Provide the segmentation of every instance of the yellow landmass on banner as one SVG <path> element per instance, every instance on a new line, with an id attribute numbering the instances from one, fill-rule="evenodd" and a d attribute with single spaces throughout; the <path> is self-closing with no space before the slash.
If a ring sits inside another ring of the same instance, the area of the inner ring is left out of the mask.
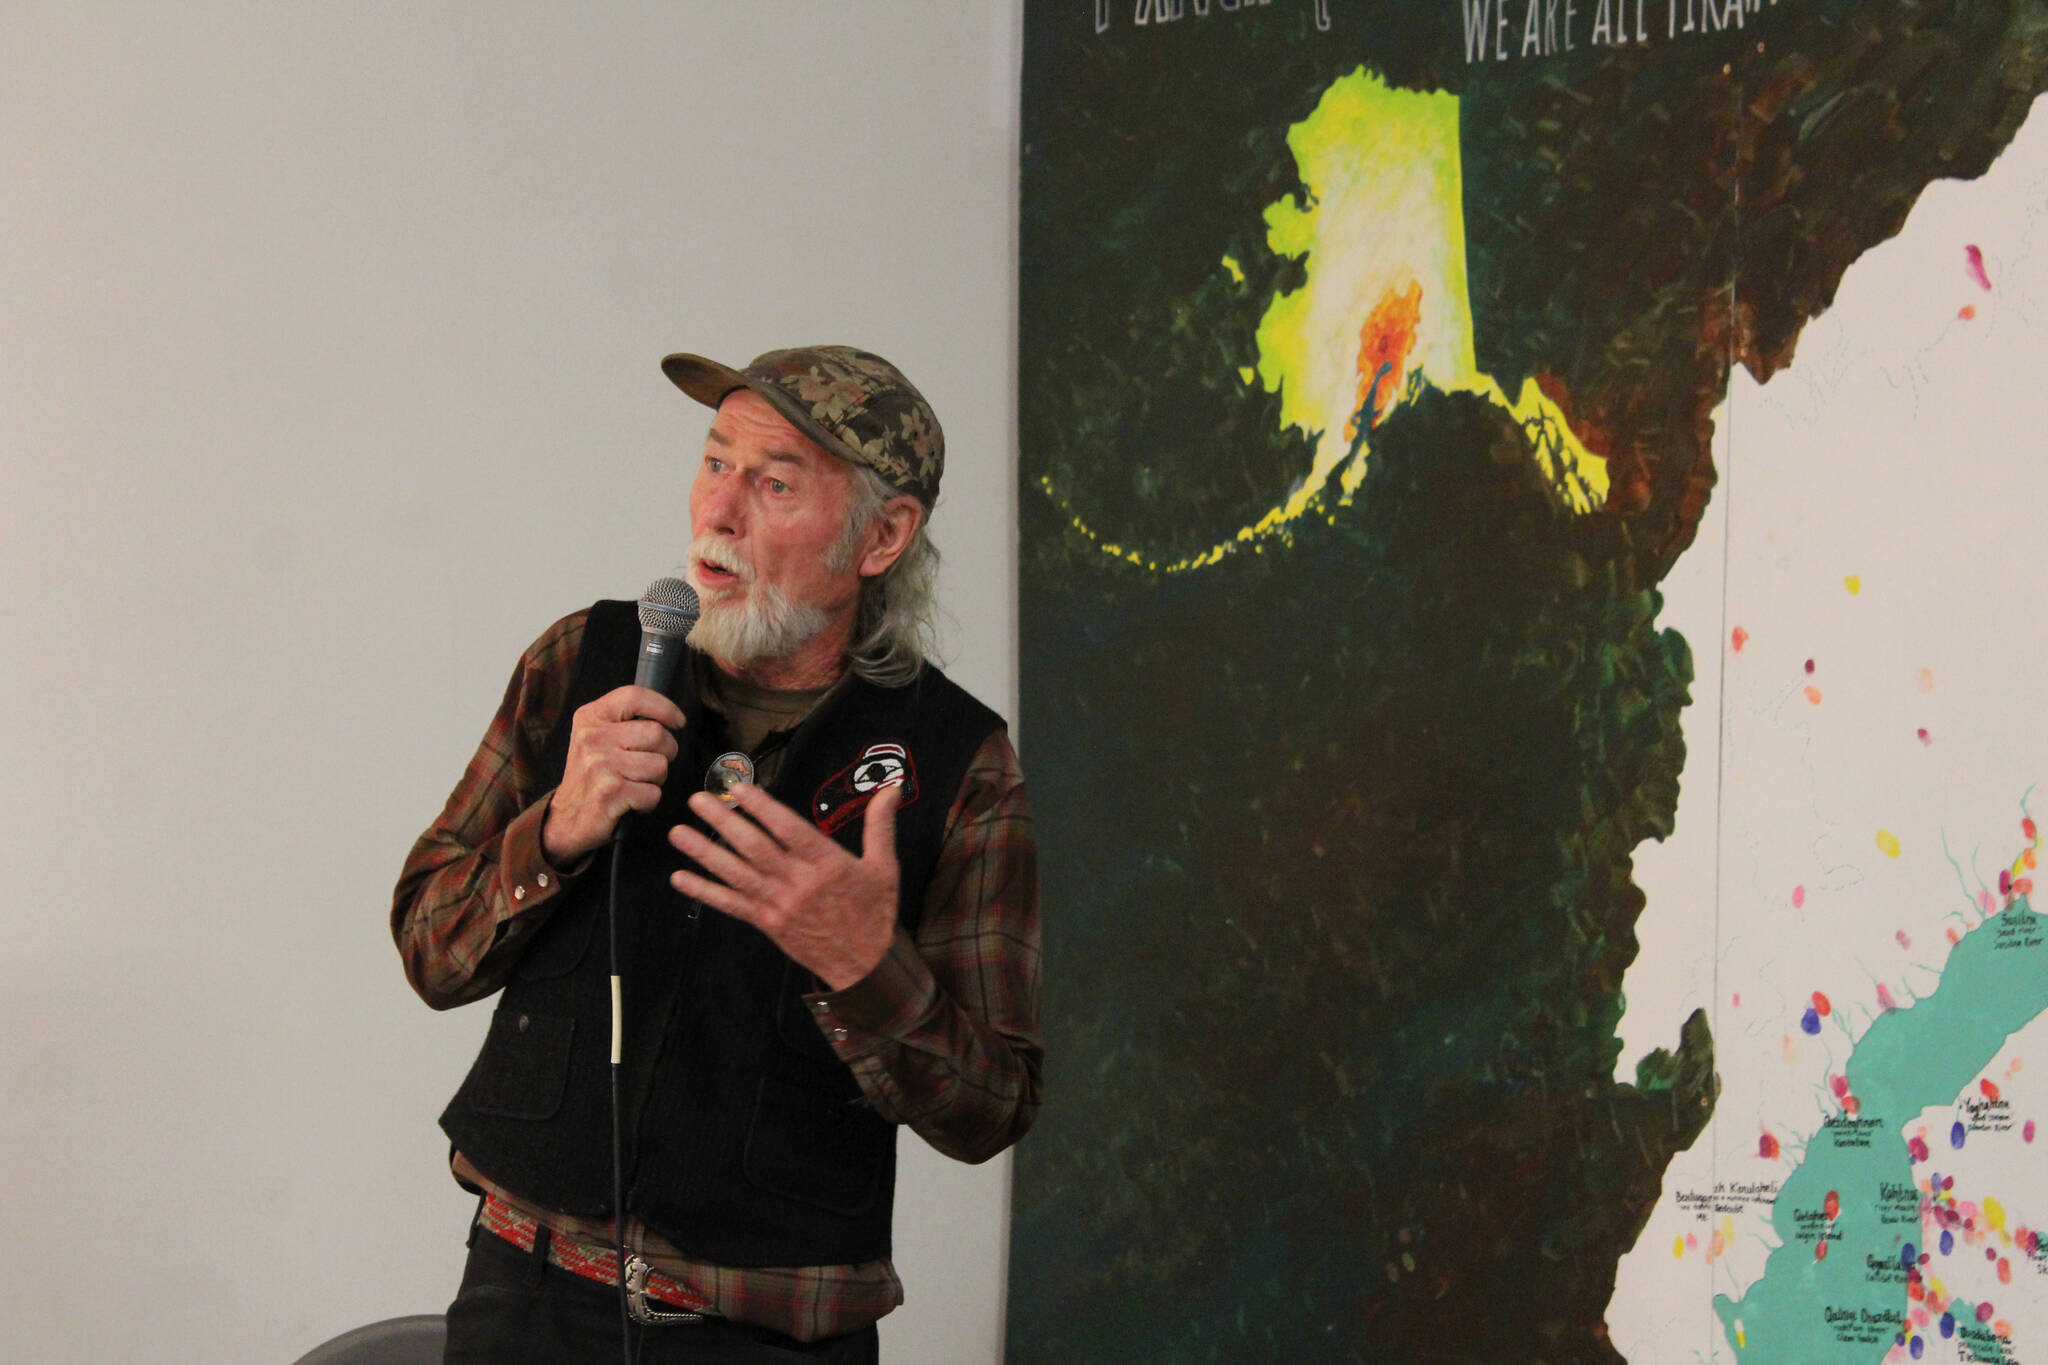
<path id="1" fill-rule="evenodd" d="M 1580 442 L 1555 404 L 1528 378 L 1513 399 L 1477 367 L 1467 276 L 1457 98 L 1449 93 L 1395 90 L 1363 67 L 1333 83 L 1311 114 L 1289 131 L 1288 144 L 1308 193 L 1305 201 L 1289 196 L 1266 210 L 1268 246 L 1278 254 L 1306 259 L 1307 279 L 1299 290 L 1274 296 L 1257 330 L 1258 363 L 1239 374 L 1280 397 L 1282 420 L 1316 442 L 1311 469 L 1284 501 L 1204 552 L 1162 565 L 1126 546 L 1105 544 L 1076 516 L 1071 524 L 1106 552 L 1152 570 L 1173 572 L 1200 567 L 1286 530 L 1290 521 L 1326 508 L 1334 475 L 1336 504 L 1347 504 L 1364 478 L 1371 431 L 1417 386 L 1481 394 L 1509 412 L 1529 433 L 1550 484 L 1564 504 L 1583 513 L 1601 505 L 1607 492 L 1607 464 Z M 1222 264 L 1239 283 L 1244 275 L 1235 259 Z"/>

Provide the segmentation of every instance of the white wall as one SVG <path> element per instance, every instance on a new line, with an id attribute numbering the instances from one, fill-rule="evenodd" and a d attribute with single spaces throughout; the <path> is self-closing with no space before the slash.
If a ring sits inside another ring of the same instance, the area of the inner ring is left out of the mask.
<path id="1" fill-rule="evenodd" d="M 952 456 L 939 515 L 956 678 L 1013 713 L 1012 262 L 1018 0 L 814 3 L 160 5 L 9 2 L 0 8 L 0 522 L 0 846 L 0 1169 L 5 1175 L 0 1358 L 29 1361 L 282 1362 L 356 1322 L 443 1307 L 458 1280 L 469 1200 L 449 1180 L 435 1117 L 480 1040 L 487 1007 L 434 1015 L 404 985 L 384 921 L 399 860 L 459 774 L 524 643 L 557 614 L 601 595 L 629 596 L 680 562 L 687 472 L 706 420 L 656 368 L 674 348 L 744 359 L 775 344 L 846 339 L 888 354 L 918 380 L 945 421 Z M 911 1302 L 883 1325 L 887 1359 L 948 1364 L 999 1359 L 1007 1163 L 958 1168 L 907 1139 L 898 1246 Z"/>

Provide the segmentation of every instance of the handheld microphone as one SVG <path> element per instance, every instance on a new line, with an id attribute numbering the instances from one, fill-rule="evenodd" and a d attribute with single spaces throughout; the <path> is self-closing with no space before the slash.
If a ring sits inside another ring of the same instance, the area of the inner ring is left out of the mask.
<path id="1" fill-rule="evenodd" d="M 698 593 L 681 578 L 665 577 L 651 584 L 638 602 L 638 614 L 642 632 L 634 684 L 665 694 L 674 678 L 676 666 L 683 653 L 683 642 L 700 617 Z"/>

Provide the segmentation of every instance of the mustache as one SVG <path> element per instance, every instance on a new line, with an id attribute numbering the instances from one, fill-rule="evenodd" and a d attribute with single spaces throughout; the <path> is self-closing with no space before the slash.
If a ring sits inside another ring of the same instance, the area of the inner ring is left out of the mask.
<path id="1" fill-rule="evenodd" d="M 751 565 L 727 540 L 707 534 L 694 538 L 690 553 L 694 559 L 733 573 L 743 583 L 750 583 L 756 575 Z"/>

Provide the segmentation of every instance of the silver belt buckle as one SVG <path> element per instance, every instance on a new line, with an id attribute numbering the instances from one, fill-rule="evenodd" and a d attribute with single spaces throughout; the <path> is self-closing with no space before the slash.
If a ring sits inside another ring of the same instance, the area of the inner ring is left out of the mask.
<path id="1" fill-rule="evenodd" d="M 628 1257 L 625 1265 L 624 1282 L 627 1294 L 629 1316 L 636 1322 L 645 1325 L 663 1325 L 703 1322 L 708 1315 L 696 1311 L 663 1309 L 652 1305 L 647 1296 L 647 1285 L 653 1269 L 649 1262 L 636 1254 Z"/>

